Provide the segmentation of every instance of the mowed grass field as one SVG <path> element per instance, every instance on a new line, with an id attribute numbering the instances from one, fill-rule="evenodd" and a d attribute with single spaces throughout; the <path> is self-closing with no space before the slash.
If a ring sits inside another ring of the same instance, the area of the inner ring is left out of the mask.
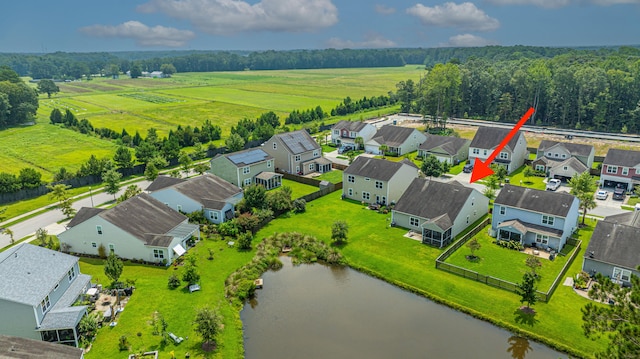
<path id="1" fill-rule="evenodd" d="M 225 138 L 239 119 L 246 118 L 256 119 L 262 113 L 273 111 L 280 116 L 282 123 L 290 111 L 314 108 L 319 105 L 328 112 L 348 96 L 355 100 L 365 97 L 387 95 L 399 81 L 410 79 L 417 81 L 424 70 L 420 65 L 391 68 L 368 68 L 193 73 L 179 73 L 168 79 L 128 79 L 95 79 L 91 81 L 59 83 L 60 91 L 51 98 L 41 94 L 37 120 L 35 125 L 0 131 L 0 142 L 4 151 L 0 151 L 0 171 L 17 174 L 23 167 L 33 167 L 42 171 L 44 180 L 50 180 L 61 166 L 74 171 L 93 154 L 100 158 L 112 156 L 117 146 L 113 142 L 66 130 L 49 124 L 49 115 L 53 108 L 72 111 L 80 120 L 86 118 L 96 127 L 107 127 L 119 132 L 124 128 L 132 135 L 138 130 L 144 138 L 148 128 L 155 127 L 161 136 L 180 125 L 200 126 L 207 119 L 220 126 Z M 370 117 L 377 112 L 363 114 L 354 114 L 346 118 Z M 331 122 L 344 118 L 327 119 Z"/>

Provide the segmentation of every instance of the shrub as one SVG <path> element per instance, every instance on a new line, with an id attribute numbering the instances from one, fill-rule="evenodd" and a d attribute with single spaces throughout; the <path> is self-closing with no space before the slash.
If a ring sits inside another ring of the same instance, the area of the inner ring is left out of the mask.
<path id="1" fill-rule="evenodd" d="M 302 199 L 304 198 L 300 198 L 293 201 L 293 209 L 295 213 L 302 213 L 306 211 L 306 200 Z"/>
<path id="2" fill-rule="evenodd" d="M 238 228 L 235 222 L 231 221 L 227 221 L 218 225 L 218 232 L 223 236 L 228 236 L 233 237 L 237 236 L 238 232 Z"/>
<path id="3" fill-rule="evenodd" d="M 502 247 L 506 247 L 505 248 L 514 250 L 521 251 L 525 248 L 524 247 L 521 243 L 517 241 L 513 241 L 497 240 L 495 243 Z"/>
<path id="4" fill-rule="evenodd" d="M 129 345 L 128 340 L 126 335 L 123 335 L 119 337 L 119 341 L 118 346 L 120 351 L 125 351 L 129 349 Z"/>
<path id="5" fill-rule="evenodd" d="M 98 255 L 100 258 L 105 259 L 107 256 L 106 249 L 104 245 L 102 244 L 100 244 L 98 248 Z"/>
<path id="6" fill-rule="evenodd" d="M 181 283 L 181 282 L 177 275 L 174 272 L 168 279 L 168 288 L 171 289 L 175 289 L 179 287 Z"/>
<path id="7" fill-rule="evenodd" d="M 239 251 L 240 250 L 247 250 L 251 249 L 251 243 L 253 238 L 253 234 L 249 231 L 245 231 L 247 232 L 242 233 L 237 236 L 237 242 Z"/>

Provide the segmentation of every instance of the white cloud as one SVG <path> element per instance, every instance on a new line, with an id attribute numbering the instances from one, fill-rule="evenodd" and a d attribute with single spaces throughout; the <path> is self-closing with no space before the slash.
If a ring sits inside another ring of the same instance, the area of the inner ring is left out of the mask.
<path id="1" fill-rule="evenodd" d="M 392 14 L 396 12 L 396 9 L 392 7 L 388 7 L 384 5 L 378 4 L 376 4 L 375 7 L 375 11 L 380 14 L 387 15 L 388 15 Z"/>
<path id="2" fill-rule="evenodd" d="M 495 45 L 499 44 L 495 41 L 486 39 L 475 35 L 469 34 L 459 34 L 461 35 L 456 35 L 449 38 L 449 42 L 443 46 L 456 47 L 478 47 L 490 45 Z"/>
<path id="3" fill-rule="evenodd" d="M 380 35 L 376 34 L 370 34 L 366 35 L 364 41 L 357 42 L 350 40 L 346 40 L 334 37 L 329 39 L 326 43 L 326 46 L 329 48 L 341 49 L 348 48 L 352 49 L 357 48 L 388 48 L 395 47 L 398 45 L 393 41 L 385 38 Z"/>
<path id="4" fill-rule="evenodd" d="M 150 27 L 138 21 L 129 21 L 115 26 L 107 25 L 94 25 L 81 28 L 80 31 L 91 36 L 102 37 L 106 37 L 129 38 L 135 40 L 136 44 L 140 46 L 153 46 L 176 47 L 180 47 L 185 45 L 187 41 L 192 39 L 196 36 L 192 31 L 173 28 L 169 27 L 159 26 Z"/>
<path id="5" fill-rule="evenodd" d="M 430 7 L 419 4 L 414 5 L 406 10 L 408 14 L 418 17 L 423 24 L 428 26 L 447 27 L 451 27 L 469 30 L 482 31 L 491 31 L 497 29 L 500 25 L 498 20 L 489 16 L 483 11 L 477 8 L 473 3 L 467 2 L 459 4 L 448 2 L 441 5 Z"/>
<path id="6" fill-rule="evenodd" d="M 263 0 L 254 4 L 238 0 L 152 0 L 147 3 L 140 5 L 137 10 L 146 13 L 160 12 L 174 18 L 188 21 L 201 30 L 210 34 L 232 34 L 247 31 L 303 32 L 309 32 L 334 25 L 338 20 L 338 12 L 331 0 Z"/>
<path id="7" fill-rule="evenodd" d="M 545 8 L 558 8 L 567 6 L 573 4 L 592 4 L 602 6 L 608 6 L 624 4 L 640 4 L 640 0 L 486 0 L 490 3 L 497 5 L 533 5 Z"/>

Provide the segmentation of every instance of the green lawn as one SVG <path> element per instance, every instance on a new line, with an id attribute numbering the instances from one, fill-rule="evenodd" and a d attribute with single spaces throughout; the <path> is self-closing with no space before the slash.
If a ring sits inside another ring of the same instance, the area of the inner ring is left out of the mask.
<path id="1" fill-rule="evenodd" d="M 532 176 L 525 178 L 523 174 L 525 166 L 523 166 L 518 169 L 509 175 L 508 174 L 509 181 L 510 179 L 510 184 L 532 188 L 541 190 L 545 190 L 546 185 L 543 181 L 545 177 Z"/>
<path id="2" fill-rule="evenodd" d="M 292 199 L 296 199 L 305 195 L 315 192 L 319 190 L 319 188 L 294 181 L 285 179 L 282 179 L 282 186 L 286 186 L 292 189 Z"/>
<path id="3" fill-rule="evenodd" d="M 326 172 L 317 177 L 316 178 L 316 179 L 321 180 L 325 180 L 335 184 L 336 183 L 342 182 L 343 178 L 343 171 L 334 169 L 332 171 L 328 172 Z"/>
<path id="4" fill-rule="evenodd" d="M 525 272 L 529 272 L 530 268 L 525 265 L 525 261 L 528 255 L 522 252 L 517 251 L 501 247 L 494 243 L 495 239 L 487 235 L 490 225 L 475 236 L 475 237 L 481 245 L 481 249 L 477 250 L 475 254 L 481 259 L 472 261 L 467 260 L 466 256 L 470 254 L 470 250 L 465 246 L 461 247 L 448 258 L 446 262 L 466 269 L 514 283 L 520 283 Z M 541 258 L 542 267 L 537 270 L 540 280 L 537 284 L 539 290 L 543 292 L 547 292 L 569 257 L 563 256 L 557 256 L 555 260 L 551 261 Z"/>

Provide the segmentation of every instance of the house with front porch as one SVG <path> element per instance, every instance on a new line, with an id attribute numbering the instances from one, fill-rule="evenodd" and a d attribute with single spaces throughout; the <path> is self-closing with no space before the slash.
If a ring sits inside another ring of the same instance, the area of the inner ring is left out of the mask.
<path id="1" fill-rule="evenodd" d="M 275 161 L 275 165 L 278 170 L 290 173 L 304 175 L 315 172 L 323 173 L 331 171 L 332 167 L 331 162 L 322 156 L 322 150 L 320 146 L 309 134 L 305 129 L 296 131 L 277 134 L 271 137 L 268 141 L 263 144 L 263 150 L 273 157 Z"/>
<path id="2" fill-rule="evenodd" d="M 563 192 L 545 191 L 507 184 L 500 191 L 494 202 L 491 233 L 499 240 L 513 240 L 527 246 L 534 246 L 541 249 L 560 251 L 566 243 L 567 239 L 574 233 L 578 226 L 579 214 L 579 200 L 573 195 Z"/>
<path id="3" fill-rule="evenodd" d="M 341 120 L 332 127 L 331 132 L 331 139 L 332 143 L 338 146 L 352 146 L 353 148 L 357 148 L 355 141 L 355 139 L 359 137 L 363 140 L 363 144 L 371 140 L 376 133 L 377 129 L 374 125 L 366 122 Z"/>
<path id="4" fill-rule="evenodd" d="M 254 184 L 261 184 L 268 190 L 281 186 L 283 176 L 275 172 L 275 159 L 261 148 L 253 148 L 227 154 L 217 154 L 210 162 L 211 167 L 208 172 L 217 176 L 238 187 L 242 187 Z"/>
<path id="5" fill-rule="evenodd" d="M 343 173 L 343 198 L 359 201 L 370 204 L 376 203 L 383 205 L 387 205 L 391 203 L 396 203 L 411 183 L 414 178 L 418 177 L 418 169 L 416 165 L 410 161 L 405 159 L 399 162 L 395 162 L 382 159 L 377 159 L 369 157 L 359 156 L 352 163 Z"/>
<path id="6" fill-rule="evenodd" d="M 488 127 L 479 127 L 470 144 L 468 156 L 470 163 L 474 163 L 476 158 L 485 162 L 502 140 L 506 138 L 510 131 L 510 128 Z M 492 163 L 506 167 L 508 174 L 512 173 L 523 165 L 528 156 L 527 143 L 522 131 L 518 131 L 495 158 Z"/>
<path id="7" fill-rule="evenodd" d="M 424 158 L 433 155 L 441 162 L 446 162 L 452 165 L 454 165 L 467 160 L 468 156 L 469 148 L 471 141 L 466 139 L 450 136 L 442 136 L 427 134 L 426 139 L 418 148 L 418 156 Z"/>
<path id="8" fill-rule="evenodd" d="M 89 290 L 91 277 L 81 273 L 77 257 L 26 243 L 22 243 L 0 253 L 0 334 L 68 345 L 77 347 L 79 343 L 79 332 L 78 328 L 80 321 L 87 313 L 87 306 L 74 304 Z"/>
<path id="9" fill-rule="evenodd" d="M 599 273 L 610 278 L 613 282 L 626 286 L 631 286 L 631 275 L 640 276 L 640 210 L 606 217 L 597 223 L 584 256 L 582 270 L 592 275 Z"/>
<path id="10" fill-rule="evenodd" d="M 147 189 L 151 196 L 166 205 L 180 212 L 191 213 L 198 211 L 202 211 L 205 218 L 211 222 L 218 224 L 235 217 L 234 207 L 243 197 L 243 193 L 242 189 L 228 182 L 221 178 L 210 173 L 205 174 L 187 179 L 181 179 L 169 180 L 165 178 L 170 176 L 160 176 L 153 181 Z M 171 185 L 163 185 L 171 182 L 178 182 Z"/>
<path id="11" fill-rule="evenodd" d="M 66 230 L 58 235 L 61 247 L 64 251 L 92 255 L 98 255 L 100 246 L 104 247 L 108 254 L 113 253 L 121 258 L 130 259 L 137 259 L 157 263 L 170 264 L 178 257 L 185 253 L 191 242 L 199 240 L 200 236 L 198 224 L 190 224 L 187 217 L 148 194 L 144 193 L 127 200 L 109 209 L 88 208 L 83 206 L 76 215 L 66 226 Z"/>
<path id="12" fill-rule="evenodd" d="M 547 140 L 542 140 L 537 150 L 536 158 L 532 163 L 533 170 L 544 172 L 550 178 L 555 178 L 567 181 L 577 175 L 589 171 L 593 164 L 595 151 L 594 146 L 574 143 L 569 143 Z"/>
<path id="13" fill-rule="evenodd" d="M 489 199 L 477 190 L 463 185 L 456 181 L 442 182 L 419 178 L 414 178 L 410 185 L 398 201 L 392 211 L 392 225 L 412 230 L 421 233 L 422 243 L 442 248 L 452 242 L 455 237 L 476 221 L 488 213 Z"/>
<path id="14" fill-rule="evenodd" d="M 392 125 L 386 125 L 379 128 L 371 140 L 365 142 L 365 150 L 367 153 L 382 154 L 380 147 L 384 144 L 387 148 L 386 152 L 395 154 L 399 156 L 409 153 L 417 151 L 419 146 L 426 140 L 426 135 L 422 132 L 414 128 L 404 127 Z"/>
<path id="15" fill-rule="evenodd" d="M 631 191 L 635 185 L 640 184 L 640 151 L 616 149 L 610 148 L 602 164 L 600 180 L 600 186 L 605 187 L 622 187 L 628 191 Z"/>

